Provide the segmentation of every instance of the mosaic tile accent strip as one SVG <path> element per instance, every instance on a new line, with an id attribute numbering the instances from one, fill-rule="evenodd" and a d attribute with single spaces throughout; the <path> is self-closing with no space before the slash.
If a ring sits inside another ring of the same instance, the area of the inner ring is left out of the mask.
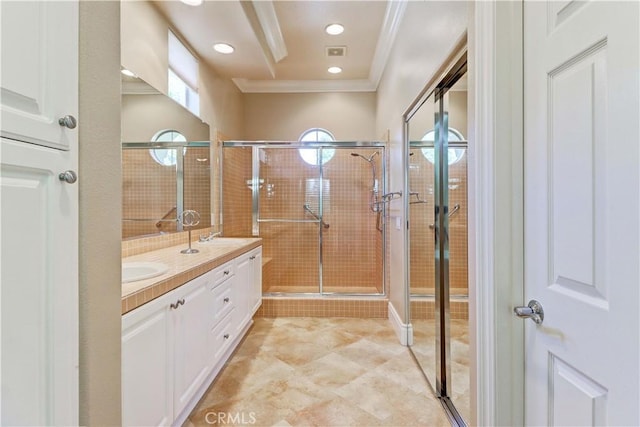
<path id="1" fill-rule="evenodd" d="M 433 320 L 435 312 L 434 299 L 413 299 L 411 302 L 411 319 L 422 319 Z M 468 311 L 468 300 L 452 300 L 450 303 L 450 315 L 451 319 L 462 320 L 468 320 L 469 316 Z"/>
<path id="2" fill-rule="evenodd" d="M 339 317 L 362 318 L 388 318 L 388 299 L 384 299 L 326 298 L 299 298 L 277 297 L 264 297 L 262 304 L 255 317 L 265 317 L 269 318 L 278 317 Z"/>

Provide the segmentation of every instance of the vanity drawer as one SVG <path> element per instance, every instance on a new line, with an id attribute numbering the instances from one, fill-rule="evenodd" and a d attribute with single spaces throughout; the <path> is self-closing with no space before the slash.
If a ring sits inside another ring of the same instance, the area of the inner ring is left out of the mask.
<path id="1" fill-rule="evenodd" d="M 213 310 L 213 321 L 216 323 L 232 310 L 234 306 L 234 301 L 232 285 L 233 285 L 233 280 L 226 280 L 220 285 L 215 287 L 212 292 L 214 301 Z"/>
<path id="2" fill-rule="evenodd" d="M 233 313 L 229 312 L 219 324 L 212 329 L 208 340 L 209 348 L 209 354 L 211 355 L 214 365 L 233 341 L 234 341 L 235 335 L 235 329 L 233 325 Z"/>
<path id="3" fill-rule="evenodd" d="M 213 270 L 212 287 L 214 289 L 226 281 L 230 278 L 235 274 L 235 264 L 232 260 L 220 266 Z"/>

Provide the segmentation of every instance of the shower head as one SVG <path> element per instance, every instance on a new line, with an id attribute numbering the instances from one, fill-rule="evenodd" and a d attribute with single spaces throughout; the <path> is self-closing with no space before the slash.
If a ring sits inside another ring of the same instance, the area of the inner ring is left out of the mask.
<path id="1" fill-rule="evenodd" d="M 378 154 L 378 151 L 374 151 L 369 158 L 368 158 L 361 154 L 352 152 L 351 155 L 352 156 L 356 157 L 360 157 L 366 161 L 370 163 L 373 161 L 374 156 Z"/>

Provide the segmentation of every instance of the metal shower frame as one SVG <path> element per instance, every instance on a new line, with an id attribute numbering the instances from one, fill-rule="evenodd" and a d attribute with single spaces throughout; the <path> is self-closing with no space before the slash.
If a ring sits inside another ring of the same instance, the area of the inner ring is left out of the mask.
<path id="1" fill-rule="evenodd" d="M 381 194 L 385 193 L 387 186 L 387 160 L 386 143 L 378 141 L 332 141 L 328 142 L 302 141 L 243 141 L 232 140 L 221 142 L 219 155 L 221 177 L 224 172 L 223 166 L 224 148 L 241 147 L 252 147 L 252 232 L 253 236 L 259 236 L 260 229 L 259 224 L 264 221 L 260 220 L 259 215 L 260 165 L 259 150 L 267 148 L 296 149 L 307 148 L 318 149 L 318 158 L 322 159 L 322 152 L 323 148 L 363 149 L 370 148 L 381 149 L 382 153 L 381 162 L 381 173 L 380 184 L 382 188 Z M 264 293 L 263 296 L 304 297 L 317 298 L 318 296 L 327 297 L 360 297 L 387 298 L 387 268 L 386 264 L 387 241 L 386 220 L 387 212 L 386 203 L 380 203 L 384 205 L 382 214 L 383 218 L 382 243 L 382 293 L 325 292 L 323 288 L 323 237 L 324 227 L 318 226 L 319 272 L 319 283 L 318 292 L 278 292 Z M 323 191 L 321 190 L 319 196 L 319 206 L 320 220 L 287 220 L 291 222 L 323 223 Z M 220 220 L 221 230 L 224 231 L 223 204 L 223 180 L 220 178 Z M 319 165 L 319 181 L 320 189 L 323 189 L 324 171 L 323 165 Z"/>

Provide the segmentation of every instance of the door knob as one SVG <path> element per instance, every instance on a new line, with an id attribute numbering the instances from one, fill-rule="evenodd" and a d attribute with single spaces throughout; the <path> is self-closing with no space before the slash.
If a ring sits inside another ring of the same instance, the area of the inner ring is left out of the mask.
<path id="1" fill-rule="evenodd" d="M 544 319 L 544 313 L 542 305 L 536 300 L 531 300 L 528 304 L 528 306 L 520 306 L 514 307 L 514 312 L 518 317 L 523 318 L 528 318 L 532 320 L 537 324 L 541 324 Z"/>
<path id="2" fill-rule="evenodd" d="M 76 128 L 77 124 L 77 120 L 71 115 L 66 115 L 58 120 L 59 125 L 62 126 L 72 129 Z"/>
<path id="3" fill-rule="evenodd" d="M 70 170 L 66 170 L 68 171 L 63 172 L 58 175 L 59 179 L 60 180 L 65 182 L 71 184 L 75 183 L 77 180 L 77 175 L 74 171 Z"/>

